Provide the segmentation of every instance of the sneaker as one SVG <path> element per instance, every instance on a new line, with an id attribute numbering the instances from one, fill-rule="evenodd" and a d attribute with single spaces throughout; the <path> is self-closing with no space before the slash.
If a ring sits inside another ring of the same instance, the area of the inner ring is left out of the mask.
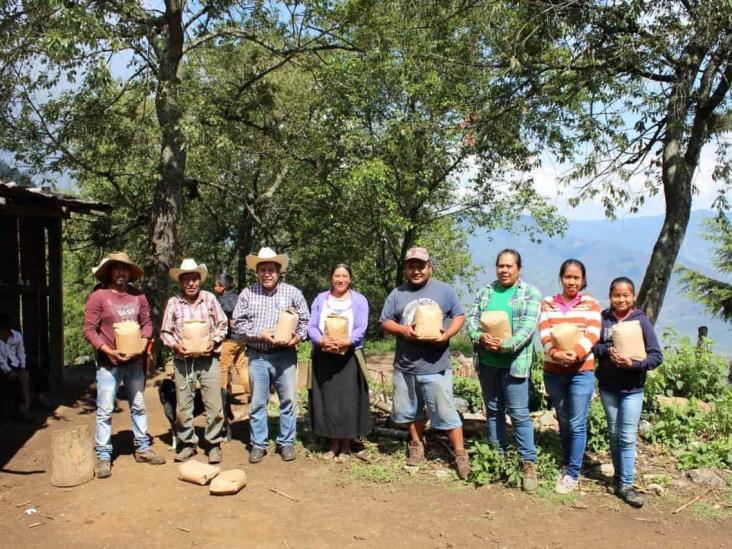
<path id="1" fill-rule="evenodd" d="M 176 462 L 182 462 L 187 460 L 193 457 L 197 452 L 194 446 L 185 446 L 175 455 L 174 460 Z"/>
<path id="2" fill-rule="evenodd" d="M 619 488 L 617 494 L 627 503 L 633 507 L 638 508 L 644 507 L 645 500 L 645 496 L 640 492 L 635 489 L 631 486 L 628 486 Z"/>
<path id="3" fill-rule="evenodd" d="M 292 461 L 296 459 L 296 454 L 295 449 L 293 445 L 288 445 L 280 447 L 279 451 L 282 461 Z"/>
<path id="4" fill-rule="evenodd" d="M 461 480 L 466 480 L 471 472 L 471 467 L 469 458 L 467 453 L 465 449 L 462 449 L 455 452 L 455 463 L 458 475 Z"/>
<path id="5" fill-rule="evenodd" d="M 406 466 L 416 466 L 424 460 L 425 456 L 424 449 L 424 445 L 419 442 L 413 441 L 409 441 L 407 449 L 407 455 Z"/>
<path id="6" fill-rule="evenodd" d="M 217 464 L 222 462 L 222 452 L 220 446 L 216 445 L 211 447 L 208 454 L 208 464 Z"/>
<path id="7" fill-rule="evenodd" d="M 107 478 L 111 476 L 111 464 L 110 460 L 98 460 L 96 470 L 96 478 L 100 479 Z"/>
<path id="8" fill-rule="evenodd" d="M 165 458 L 156 454 L 150 449 L 143 452 L 135 452 L 134 456 L 136 462 L 141 463 L 147 463 L 153 465 L 161 465 L 166 463 Z"/>
<path id="9" fill-rule="evenodd" d="M 249 463 L 254 464 L 261 462 L 265 455 L 265 449 L 257 447 L 252 447 L 249 453 Z"/>
<path id="10" fill-rule="evenodd" d="M 555 488 L 555 492 L 559 494 L 568 494 L 572 492 L 577 488 L 579 481 L 573 478 L 569 475 L 565 474 L 556 481 Z"/>
<path id="11" fill-rule="evenodd" d="M 537 477 L 535 463 L 530 461 L 524 461 L 523 466 L 523 472 L 522 487 L 523 491 L 530 492 L 534 491 L 537 487 Z"/>

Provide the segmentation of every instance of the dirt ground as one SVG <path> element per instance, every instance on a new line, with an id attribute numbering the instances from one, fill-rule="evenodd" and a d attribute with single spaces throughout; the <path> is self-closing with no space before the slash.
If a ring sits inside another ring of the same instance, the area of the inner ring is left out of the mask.
<path id="1" fill-rule="evenodd" d="M 633 510 L 600 490 L 583 492 L 572 504 L 561 505 L 551 499 L 495 485 L 477 489 L 456 480 L 439 461 L 422 473 L 380 480 L 367 474 L 372 466 L 355 459 L 351 465 L 325 463 L 312 448 L 298 448 L 298 459 L 287 464 L 271 453 L 257 466 L 248 465 L 244 442 L 247 436 L 246 419 L 235 423 L 235 440 L 224 445 L 223 469 L 242 468 L 248 473 L 248 485 L 237 496 L 211 497 L 207 488 L 177 481 L 177 465 L 172 462 L 169 429 L 152 382 L 146 391 L 150 432 L 154 439 L 154 449 L 169 461 L 158 467 L 134 463 L 127 401 L 121 400 L 113 421 L 115 454 L 112 477 L 65 489 L 50 486 L 50 433 L 73 425 L 88 424 L 93 431 L 94 415 L 93 390 L 78 380 L 50 394 L 55 409 L 49 417 L 37 410 L 35 423 L 0 422 L 0 517 L 1 547 L 359 547 L 404 547 L 447 548 L 476 547 L 615 547 L 626 544 L 635 547 L 731 547 L 732 520 L 705 522 L 686 512 L 672 514 L 683 500 L 651 498 L 643 510 Z"/>

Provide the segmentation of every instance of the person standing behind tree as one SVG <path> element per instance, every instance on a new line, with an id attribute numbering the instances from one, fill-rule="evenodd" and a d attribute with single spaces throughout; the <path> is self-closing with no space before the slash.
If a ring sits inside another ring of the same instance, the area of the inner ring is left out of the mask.
<path id="1" fill-rule="evenodd" d="M 233 279 L 231 275 L 223 273 L 216 276 L 213 288 L 215 294 L 228 320 L 228 328 L 227 337 L 222 344 L 220 357 L 221 379 L 221 387 L 227 394 L 226 399 L 231 389 L 231 368 L 235 369 L 242 381 L 244 393 L 248 402 L 250 392 L 248 374 L 244 369 L 246 360 L 245 353 L 246 347 L 241 337 L 233 331 L 233 313 L 239 296 L 233 289 Z"/>
<path id="2" fill-rule="evenodd" d="M 520 279 L 521 257 L 517 250 L 505 249 L 497 255 L 496 268 L 497 280 L 478 291 L 474 306 L 467 318 L 467 328 L 469 336 L 480 347 L 478 353 L 478 375 L 487 411 L 488 439 L 504 453 L 508 448 L 505 417 L 507 410 L 511 418 L 518 452 L 523 461 L 523 477 L 522 488 L 526 491 L 534 491 L 537 485 L 536 468 L 536 452 L 533 427 L 529 411 L 529 382 L 533 352 L 532 337 L 536 328 L 541 301 L 539 290 Z M 483 332 L 481 328 L 481 315 L 487 311 L 499 311 L 505 314 L 511 328 L 510 337 L 502 338 Z"/>
<path id="3" fill-rule="evenodd" d="M 554 405 L 559 423 L 563 462 L 555 487 L 557 493 L 565 494 L 574 491 L 578 485 L 587 436 L 587 417 L 595 385 L 595 361 L 592 349 L 599 339 L 601 322 L 601 309 L 599 304 L 589 293 L 582 293 L 587 284 L 585 264 L 575 259 L 568 259 L 561 264 L 559 276 L 563 292 L 542 300 L 539 324 L 541 342 L 545 350 L 544 371 L 545 386 Z M 565 339 L 575 340 L 570 349 L 563 349 L 557 343 L 560 331 L 564 331 Z"/>
<path id="4" fill-rule="evenodd" d="M 312 366 L 312 387 L 309 394 L 311 429 L 316 435 L 331 438 L 330 450 L 325 454 L 326 459 L 347 460 L 351 454 L 350 440 L 367 435 L 371 428 L 370 408 L 367 378 L 360 365 L 365 363 L 362 348 L 368 322 L 368 302 L 363 295 L 351 289 L 352 273 L 350 266 L 341 262 L 331 269 L 331 289 L 318 295 L 312 304 L 308 333 L 313 345 Z M 348 320 L 348 335 L 339 340 L 325 334 L 328 317 L 332 315 Z"/>
<path id="5" fill-rule="evenodd" d="M 249 462 L 253 464 L 261 462 L 265 455 L 268 443 L 268 419 L 267 408 L 270 384 L 274 385 L 280 401 L 279 433 L 276 442 L 282 461 L 291 461 L 295 459 L 297 380 L 296 374 L 297 360 L 296 345 L 307 338 L 307 326 L 310 315 L 306 302 L 300 290 L 280 280 L 281 274 L 287 270 L 289 259 L 286 254 L 278 255 L 272 249 L 264 247 L 256 254 L 247 255 L 245 260 L 248 267 L 256 272 L 258 282 L 242 290 L 233 314 L 235 330 L 246 341 L 252 397 L 250 404 L 250 443 Z M 287 311 L 294 312 L 298 315 L 296 329 L 288 335 L 289 341 L 275 341 L 275 332 L 280 316 Z"/>
<path id="6" fill-rule="evenodd" d="M 463 326 L 465 317 L 463 308 L 454 289 L 445 283 L 431 279 L 432 269 L 429 253 L 424 247 L 410 248 L 405 255 L 405 267 L 406 283 L 394 289 L 387 298 L 380 316 L 380 321 L 385 332 L 397 337 L 393 379 L 394 392 L 393 399 L 392 422 L 408 425 L 410 434 L 407 452 L 407 465 L 415 466 L 422 462 L 425 456 L 423 433 L 425 425 L 424 410 L 426 405 L 432 428 L 446 431 L 453 447 L 457 472 L 461 479 L 466 479 L 470 472 L 470 463 L 464 447 L 462 424 L 454 403 L 451 365 L 449 353 L 449 341 Z M 419 340 L 414 330 L 415 312 L 420 305 L 437 305 L 443 313 L 443 329 L 440 337 L 433 340 Z"/>
<path id="7" fill-rule="evenodd" d="M 206 412 L 207 425 L 205 431 L 205 437 L 209 445 L 208 462 L 213 464 L 222 462 L 221 442 L 224 436 L 224 419 L 220 385 L 220 370 L 218 356 L 228 328 L 227 318 L 214 295 L 200 288 L 207 275 L 207 267 L 190 258 L 182 260 L 181 267 L 169 269 L 169 276 L 180 284 L 180 293 L 171 297 L 166 306 L 160 331 L 163 344 L 174 351 L 174 370 L 177 402 L 176 409 L 176 432 L 183 445 L 174 458 L 178 462 L 187 460 L 195 455 L 198 441 L 194 428 L 194 400 L 197 380 L 201 387 L 201 394 Z M 185 324 L 192 321 L 203 322 L 207 328 L 208 346 L 203 352 L 193 352 L 187 345 L 183 337 Z"/>
<path id="8" fill-rule="evenodd" d="M 147 430 L 147 414 L 144 400 L 145 378 L 143 354 L 126 355 L 116 350 L 114 324 L 125 321 L 135 322 L 139 325 L 145 348 L 152 335 L 152 324 L 150 319 L 148 302 L 144 294 L 129 284 L 143 277 L 143 270 L 131 260 L 125 252 L 115 252 L 106 257 L 94 272 L 96 278 L 101 282 L 102 286 L 91 294 L 86 301 L 83 331 L 84 337 L 96 350 L 97 374 L 96 451 L 98 460 L 96 472 L 97 479 L 111 476 L 111 426 L 116 396 L 120 383 L 124 381 L 131 413 L 136 461 L 158 465 L 165 463 L 165 459 L 152 451 Z"/>
<path id="9" fill-rule="evenodd" d="M 635 286 L 629 278 L 619 277 L 612 281 L 610 287 L 610 308 L 602 312 L 602 326 L 601 337 L 593 350 L 599 362 L 597 374 L 601 398 L 607 419 L 611 453 L 614 469 L 614 490 L 617 495 L 633 507 L 642 507 L 645 499 L 642 493 L 633 488 L 637 432 L 643 405 L 646 372 L 659 366 L 663 361 L 663 355 L 652 325 L 644 313 L 635 307 Z M 622 356 L 613 346 L 612 329 L 620 323 L 638 321 L 642 333 L 646 358 L 638 360 Z"/>

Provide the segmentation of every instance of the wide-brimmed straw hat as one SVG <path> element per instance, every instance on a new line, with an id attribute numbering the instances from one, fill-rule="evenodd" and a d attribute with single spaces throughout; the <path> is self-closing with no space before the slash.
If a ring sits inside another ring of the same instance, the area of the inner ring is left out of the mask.
<path id="1" fill-rule="evenodd" d="M 185 258 L 182 262 L 179 268 L 170 268 L 169 273 L 170 277 L 177 282 L 178 282 L 181 275 L 188 273 L 198 273 L 200 276 L 202 284 L 206 280 L 208 271 L 205 264 L 198 264 L 193 258 Z"/>
<path id="2" fill-rule="evenodd" d="M 103 282 L 107 282 L 109 278 L 109 270 L 112 264 L 116 262 L 124 264 L 128 266 L 130 271 L 129 281 L 133 282 L 139 279 L 143 276 L 143 269 L 132 261 L 126 252 L 117 251 L 109 254 L 103 258 L 98 266 L 92 269 L 94 276 L 99 280 Z"/>
<path id="3" fill-rule="evenodd" d="M 247 267 L 248 267 L 256 272 L 258 264 L 265 262 L 270 262 L 280 264 L 280 270 L 285 272 L 289 264 L 289 259 L 287 254 L 277 254 L 273 249 L 266 247 L 262 247 L 256 255 L 252 254 L 247 255 L 245 259 Z"/>

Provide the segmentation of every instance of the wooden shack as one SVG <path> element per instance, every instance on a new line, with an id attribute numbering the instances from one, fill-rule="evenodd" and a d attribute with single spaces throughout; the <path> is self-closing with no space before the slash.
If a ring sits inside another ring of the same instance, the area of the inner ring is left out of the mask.
<path id="1" fill-rule="evenodd" d="M 8 312 L 17 322 L 23 333 L 29 370 L 59 383 L 63 378 L 64 351 L 63 344 L 63 293 L 62 232 L 63 221 L 73 213 L 93 215 L 104 215 L 111 210 L 111 206 L 52 191 L 46 187 L 31 187 L 0 180 L 0 310 Z"/>

